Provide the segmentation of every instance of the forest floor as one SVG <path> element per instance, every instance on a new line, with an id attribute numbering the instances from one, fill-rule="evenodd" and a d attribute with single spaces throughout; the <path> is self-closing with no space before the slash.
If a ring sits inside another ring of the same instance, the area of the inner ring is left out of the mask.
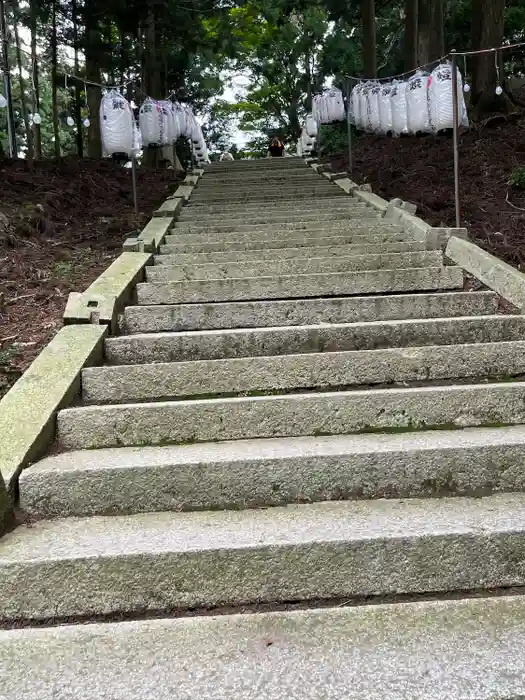
<path id="1" fill-rule="evenodd" d="M 142 229 L 154 211 L 177 186 L 173 170 L 137 170 L 137 186 L 140 215 L 134 215 L 131 176 L 131 171 L 117 166 L 111 162 L 70 159 L 59 164 L 48 162 L 39 163 L 33 172 L 28 171 L 23 161 L 0 161 L 0 398 L 17 379 L 43 347 L 61 327 L 62 315 L 70 291 L 82 291 L 120 254 L 123 241 L 130 235 Z"/>
<path id="2" fill-rule="evenodd" d="M 467 229 L 472 240 L 482 247 L 517 267 L 525 267 L 525 119 L 511 122 L 498 117 L 461 134 L 459 143 L 461 223 Z M 358 139 L 353 152 L 353 180 L 361 184 L 369 182 L 373 191 L 388 200 L 397 197 L 417 205 L 417 215 L 434 226 L 455 226 L 453 153 L 451 133 L 434 136 L 410 136 L 399 138 L 371 135 L 364 135 Z M 346 170 L 348 159 L 346 152 L 330 157 L 334 171 Z M 523 167 L 522 181 L 523 189 L 510 184 L 512 173 Z"/>

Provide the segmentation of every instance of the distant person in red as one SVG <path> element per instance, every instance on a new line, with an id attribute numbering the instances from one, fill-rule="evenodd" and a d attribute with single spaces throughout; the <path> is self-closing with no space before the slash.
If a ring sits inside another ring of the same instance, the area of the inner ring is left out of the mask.
<path id="1" fill-rule="evenodd" d="M 269 157 L 282 157 L 284 154 L 284 145 L 280 139 L 275 135 L 270 142 L 269 151 Z"/>

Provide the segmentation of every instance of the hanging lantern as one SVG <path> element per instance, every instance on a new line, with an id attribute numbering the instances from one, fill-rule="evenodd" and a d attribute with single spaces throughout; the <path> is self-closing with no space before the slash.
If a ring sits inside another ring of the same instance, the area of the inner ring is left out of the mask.
<path id="1" fill-rule="evenodd" d="M 40 114 L 38 113 L 34 113 L 32 116 L 33 123 L 37 125 L 39 125 L 42 123 L 42 119 Z"/>
<path id="2" fill-rule="evenodd" d="M 68 116 L 66 120 L 67 125 L 71 127 L 74 126 L 74 119 L 70 116 Z"/>
<path id="3" fill-rule="evenodd" d="M 463 87 L 463 91 L 466 93 L 469 93 L 471 89 L 469 84 L 467 83 L 465 83 Z"/>
<path id="4" fill-rule="evenodd" d="M 89 118 L 86 117 L 83 122 L 84 127 L 88 128 L 90 126 L 90 122 Z"/>
<path id="5" fill-rule="evenodd" d="M 7 100 L 0 92 L 0 108 L 4 108 L 7 107 Z"/>
<path id="6" fill-rule="evenodd" d="M 501 96 L 503 92 L 503 88 L 499 85 L 498 85 L 495 90 L 496 95 Z"/>

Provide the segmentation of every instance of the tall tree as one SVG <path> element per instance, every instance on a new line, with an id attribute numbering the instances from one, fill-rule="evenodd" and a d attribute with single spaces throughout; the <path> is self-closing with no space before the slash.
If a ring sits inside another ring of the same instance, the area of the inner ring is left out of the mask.
<path id="1" fill-rule="evenodd" d="M 99 21 L 102 10 L 97 0 L 86 0 L 84 7 L 84 16 L 85 34 L 84 47 L 87 85 L 86 96 L 90 121 L 90 126 L 87 131 L 88 137 L 88 154 L 90 158 L 99 159 L 102 154 L 102 147 L 100 125 L 98 115 L 101 97 L 101 90 L 98 86 L 102 80 L 100 58 L 102 51 L 102 39 Z"/>
<path id="2" fill-rule="evenodd" d="M 496 47 L 503 43 L 504 33 L 505 0 L 472 0 L 472 48 L 475 50 Z M 478 114 L 495 109 L 505 108 L 506 101 L 504 96 L 499 97 L 494 93 L 497 85 L 497 73 L 495 61 L 501 58 L 494 53 L 490 52 L 473 57 L 471 64 L 472 68 L 472 92 L 471 103 Z"/>
<path id="3" fill-rule="evenodd" d="M 362 38 L 362 54 L 363 72 L 366 77 L 374 78 L 377 74 L 376 28 L 375 5 L 375 0 L 361 0 Z"/>
<path id="4" fill-rule="evenodd" d="M 57 15 L 56 8 L 57 0 L 52 0 L 52 4 L 51 19 L 52 23 L 51 32 L 51 50 L 52 72 L 51 81 L 52 79 L 52 112 L 54 136 L 54 149 L 55 157 L 58 161 L 61 156 L 61 152 L 59 128 L 58 101 L 58 97 L 57 93 L 58 89 L 57 81 L 58 67 L 58 48 L 57 25 Z"/>
<path id="5" fill-rule="evenodd" d="M 39 72 L 38 58 L 37 53 L 37 25 L 38 13 L 37 0 L 30 0 L 30 23 L 31 45 L 31 62 L 32 84 L 33 89 L 32 94 L 32 108 L 33 114 L 40 112 Z M 35 159 L 40 160 L 42 156 L 41 139 L 41 129 L 40 124 L 33 122 L 33 139 Z"/>
<path id="6" fill-rule="evenodd" d="M 83 128 L 81 114 L 81 85 L 77 79 L 75 86 L 74 109 L 74 116 L 76 127 L 76 135 L 77 153 L 79 157 L 83 157 Z M 79 20 L 78 15 L 78 7 L 77 0 L 72 0 L 72 13 L 73 35 L 74 63 L 74 71 L 75 75 L 79 75 L 80 71 L 79 62 L 79 47 L 78 24 Z"/>
<path id="7" fill-rule="evenodd" d="M 405 0 L 404 11 L 405 20 L 404 33 L 404 62 L 405 70 L 408 71 L 415 69 L 418 64 L 418 0 Z"/>
<path id="8" fill-rule="evenodd" d="M 418 33 L 419 38 L 418 45 L 418 59 L 419 65 L 426 65 L 445 55 L 444 21 L 444 0 L 420 0 L 418 11 L 418 22 L 419 26 Z"/>

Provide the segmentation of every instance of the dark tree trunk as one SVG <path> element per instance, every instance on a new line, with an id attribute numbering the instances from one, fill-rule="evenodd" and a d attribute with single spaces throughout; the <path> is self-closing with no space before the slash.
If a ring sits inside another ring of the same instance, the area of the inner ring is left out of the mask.
<path id="1" fill-rule="evenodd" d="M 405 70 L 409 71 L 415 69 L 418 64 L 418 8 L 419 0 L 405 0 L 405 22 L 404 45 L 404 56 Z"/>
<path id="2" fill-rule="evenodd" d="M 57 79 L 57 35 L 56 12 L 56 0 L 53 0 L 52 7 L 52 33 L 51 37 L 52 69 L 52 111 L 54 138 L 54 145 L 55 157 L 58 161 L 61 156 L 61 151 L 58 116 Z"/>
<path id="3" fill-rule="evenodd" d="M 161 99 L 161 63 L 159 59 L 157 24 L 154 0 L 149 0 L 148 5 L 148 9 L 145 26 L 144 41 L 143 82 L 146 94 L 153 99 Z M 145 146 L 144 151 L 144 164 L 148 167 L 157 167 L 162 159 L 162 149 L 159 147 L 151 147 Z"/>
<path id="4" fill-rule="evenodd" d="M 101 34 L 98 20 L 99 12 L 95 0 L 87 0 L 84 8 L 85 20 L 85 44 L 86 80 L 101 84 L 100 56 L 102 52 L 102 45 Z M 90 121 L 90 125 L 87 131 L 88 139 L 88 157 L 99 160 L 102 156 L 102 149 L 99 114 L 101 95 L 101 88 L 96 85 L 87 84 L 87 101 Z"/>
<path id="5" fill-rule="evenodd" d="M 442 57 L 445 53 L 444 26 L 444 4 L 443 0 L 420 0 L 418 11 L 418 22 L 419 26 L 418 35 L 418 61 L 419 65 L 424 66 Z"/>
<path id="6" fill-rule="evenodd" d="M 81 84 L 76 80 L 75 91 L 74 116 L 76 127 L 76 136 L 77 154 L 81 159 L 83 156 L 83 129 L 81 113 Z M 78 31 L 78 11 L 77 0 L 72 0 L 73 43 L 74 45 L 74 69 L 75 75 L 79 75 L 79 54 Z"/>
<path id="7" fill-rule="evenodd" d="M 32 107 L 33 113 L 40 113 L 39 75 L 37 51 L 37 11 L 36 0 L 31 0 L 30 7 L 30 21 L 31 43 L 31 65 L 33 84 Z M 41 160 L 41 129 L 39 124 L 33 124 L 33 136 L 34 152 L 36 160 Z"/>
<path id="8" fill-rule="evenodd" d="M 27 108 L 25 86 L 23 76 L 23 68 L 19 34 L 18 28 L 19 20 L 18 6 L 15 4 L 12 6 L 14 19 L 14 29 L 17 63 L 19 74 L 20 100 L 22 120 L 23 120 L 26 137 L 26 143 L 27 147 L 26 156 L 28 167 L 33 170 L 34 160 L 33 142 L 32 135 L 32 130 L 30 126 Z"/>
<path id="9" fill-rule="evenodd" d="M 505 94 L 498 96 L 495 92 L 497 85 L 497 73 L 495 61 L 501 59 L 493 52 L 472 57 L 471 61 L 472 75 L 471 105 L 474 109 L 475 116 L 481 116 L 488 113 L 498 111 L 509 111 L 511 104 Z M 472 0 L 472 46 L 473 50 L 497 47 L 502 44 L 504 32 L 504 20 L 505 0 Z M 502 85 L 504 76 L 500 69 Z"/>
<path id="10" fill-rule="evenodd" d="M 376 42 L 375 5 L 375 0 L 361 0 L 362 34 L 362 59 L 364 76 L 372 78 L 376 77 L 377 71 Z"/>

